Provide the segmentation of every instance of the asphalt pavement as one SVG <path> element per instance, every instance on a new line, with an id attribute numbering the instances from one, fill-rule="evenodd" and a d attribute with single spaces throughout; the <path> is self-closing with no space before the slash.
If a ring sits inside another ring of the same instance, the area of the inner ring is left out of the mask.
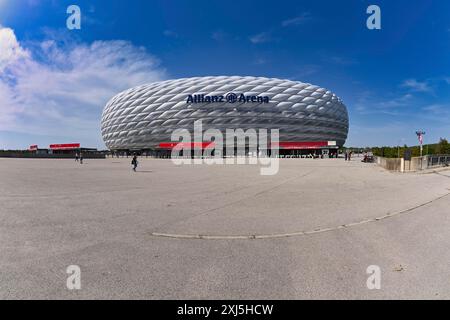
<path id="1" fill-rule="evenodd" d="M 450 299 L 450 170 L 431 171 L 424 173 L 403 173 L 389 172 L 373 164 L 361 163 L 357 157 L 349 162 L 339 159 L 281 159 L 278 175 L 262 176 L 258 165 L 174 165 L 170 160 L 141 158 L 137 173 L 131 171 L 131 158 L 115 159 L 87 160 L 81 165 L 72 160 L 0 159 L 0 299 L 397 299 Z M 80 267 L 81 290 L 67 289 L 67 268 L 70 264 Z M 380 289 L 367 289 L 368 266 L 378 266 L 380 271 Z"/>

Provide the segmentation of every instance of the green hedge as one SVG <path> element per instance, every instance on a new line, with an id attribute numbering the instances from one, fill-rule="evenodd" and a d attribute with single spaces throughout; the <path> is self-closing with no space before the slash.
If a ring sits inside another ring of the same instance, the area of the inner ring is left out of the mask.
<path id="1" fill-rule="evenodd" d="M 371 148 L 374 155 L 379 156 L 390 158 L 397 158 L 398 156 L 403 157 L 405 149 L 410 149 L 412 152 L 412 156 L 416 157 L 420 156 L 420 146 L 413 146 L 409 147 L 405 145 L 401 147 L 396 146 L 392 147 L 388 146 Z M 446 139 L 440 139 L 440 142 L 436 144 L 431 144 L 423 145 L 423 155 L 450 154 L 450 145 Z"/>

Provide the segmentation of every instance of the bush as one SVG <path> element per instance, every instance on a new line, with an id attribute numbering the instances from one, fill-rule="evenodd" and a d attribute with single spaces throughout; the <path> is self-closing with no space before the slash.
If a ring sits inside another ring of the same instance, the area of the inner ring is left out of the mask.
<path id="1" fill-rule="evenodd" d="M 388 158 L 392 158 L 403 157 L 406 149 L 411 149 L 413 158 L 420 156 L 420 146 L 414 146 L 408 147 L 406 144 L 402 147 L 393 146 L 395 147 L 388 146 L 378 147 L 371 148 L 374 155 Z M 441 138 L 439 144 L 433 144 L 423 145 L 423 155 L 449 154 L 450 154 L 450 145 L 446 139 Z"/>

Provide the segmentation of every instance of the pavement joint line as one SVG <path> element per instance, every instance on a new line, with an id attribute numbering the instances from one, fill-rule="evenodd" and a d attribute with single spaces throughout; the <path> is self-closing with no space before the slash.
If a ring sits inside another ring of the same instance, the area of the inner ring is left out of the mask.
<path id="1" fill-rule="evenodd" d="M 450 178 L 450 176 L 448 175 L 443 174 L 439 171 L 434 170 L 433 173 L 438 175 L 441 176 L 448 178 Z M 444 170 L 443 170 L 441 171 L 446 171 Z"/>
<path id="2" fill-rule="evenodd" d="M 450 192 L 447 193 L 438 197 L 413 207 L 396 212 L 389 212 L 382 216 L 370 219 L 363 220 L 345 224 L 334 227 L 317 228 L 307 231 L 302 231 L 285 233 L 273 234 L 249 235 L 210 235 L 188 234 L 176 234 L 157 232 L 152 232 L 151 235 L 155 237 L 171 238 L 176 239 L 190 239 L 213 240 L 254 240 L 284 238 L 309 235 L 333 231 L 337 230 L 379 221 L 388 218 L 394 217 L 399 215 L 411 213 L 414 210 L 429 204 L 450 195 Z"/>

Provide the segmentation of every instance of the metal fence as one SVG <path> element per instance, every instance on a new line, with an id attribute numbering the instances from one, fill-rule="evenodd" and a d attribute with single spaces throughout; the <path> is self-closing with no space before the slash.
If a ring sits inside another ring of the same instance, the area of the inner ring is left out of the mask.
<path id="1" fill-rule="evenodd" d="M 410 172 L 418 171 L 422 170 L 448 166 L 450 165 L 450 155 L 428 155 L 421 157 L 412 157 L 411 160 L 405 160 L 402 158 L 393 158 L 375 157 L 375 163 L 384 168 L 391 171 Z"/>
<path id="2" fill-rule="evenodd" d="M 427 168 L 437 167 L 444 166 L 449 166 L 450 164 L 450 155 L 428 155 L 427 158 Z"/>

